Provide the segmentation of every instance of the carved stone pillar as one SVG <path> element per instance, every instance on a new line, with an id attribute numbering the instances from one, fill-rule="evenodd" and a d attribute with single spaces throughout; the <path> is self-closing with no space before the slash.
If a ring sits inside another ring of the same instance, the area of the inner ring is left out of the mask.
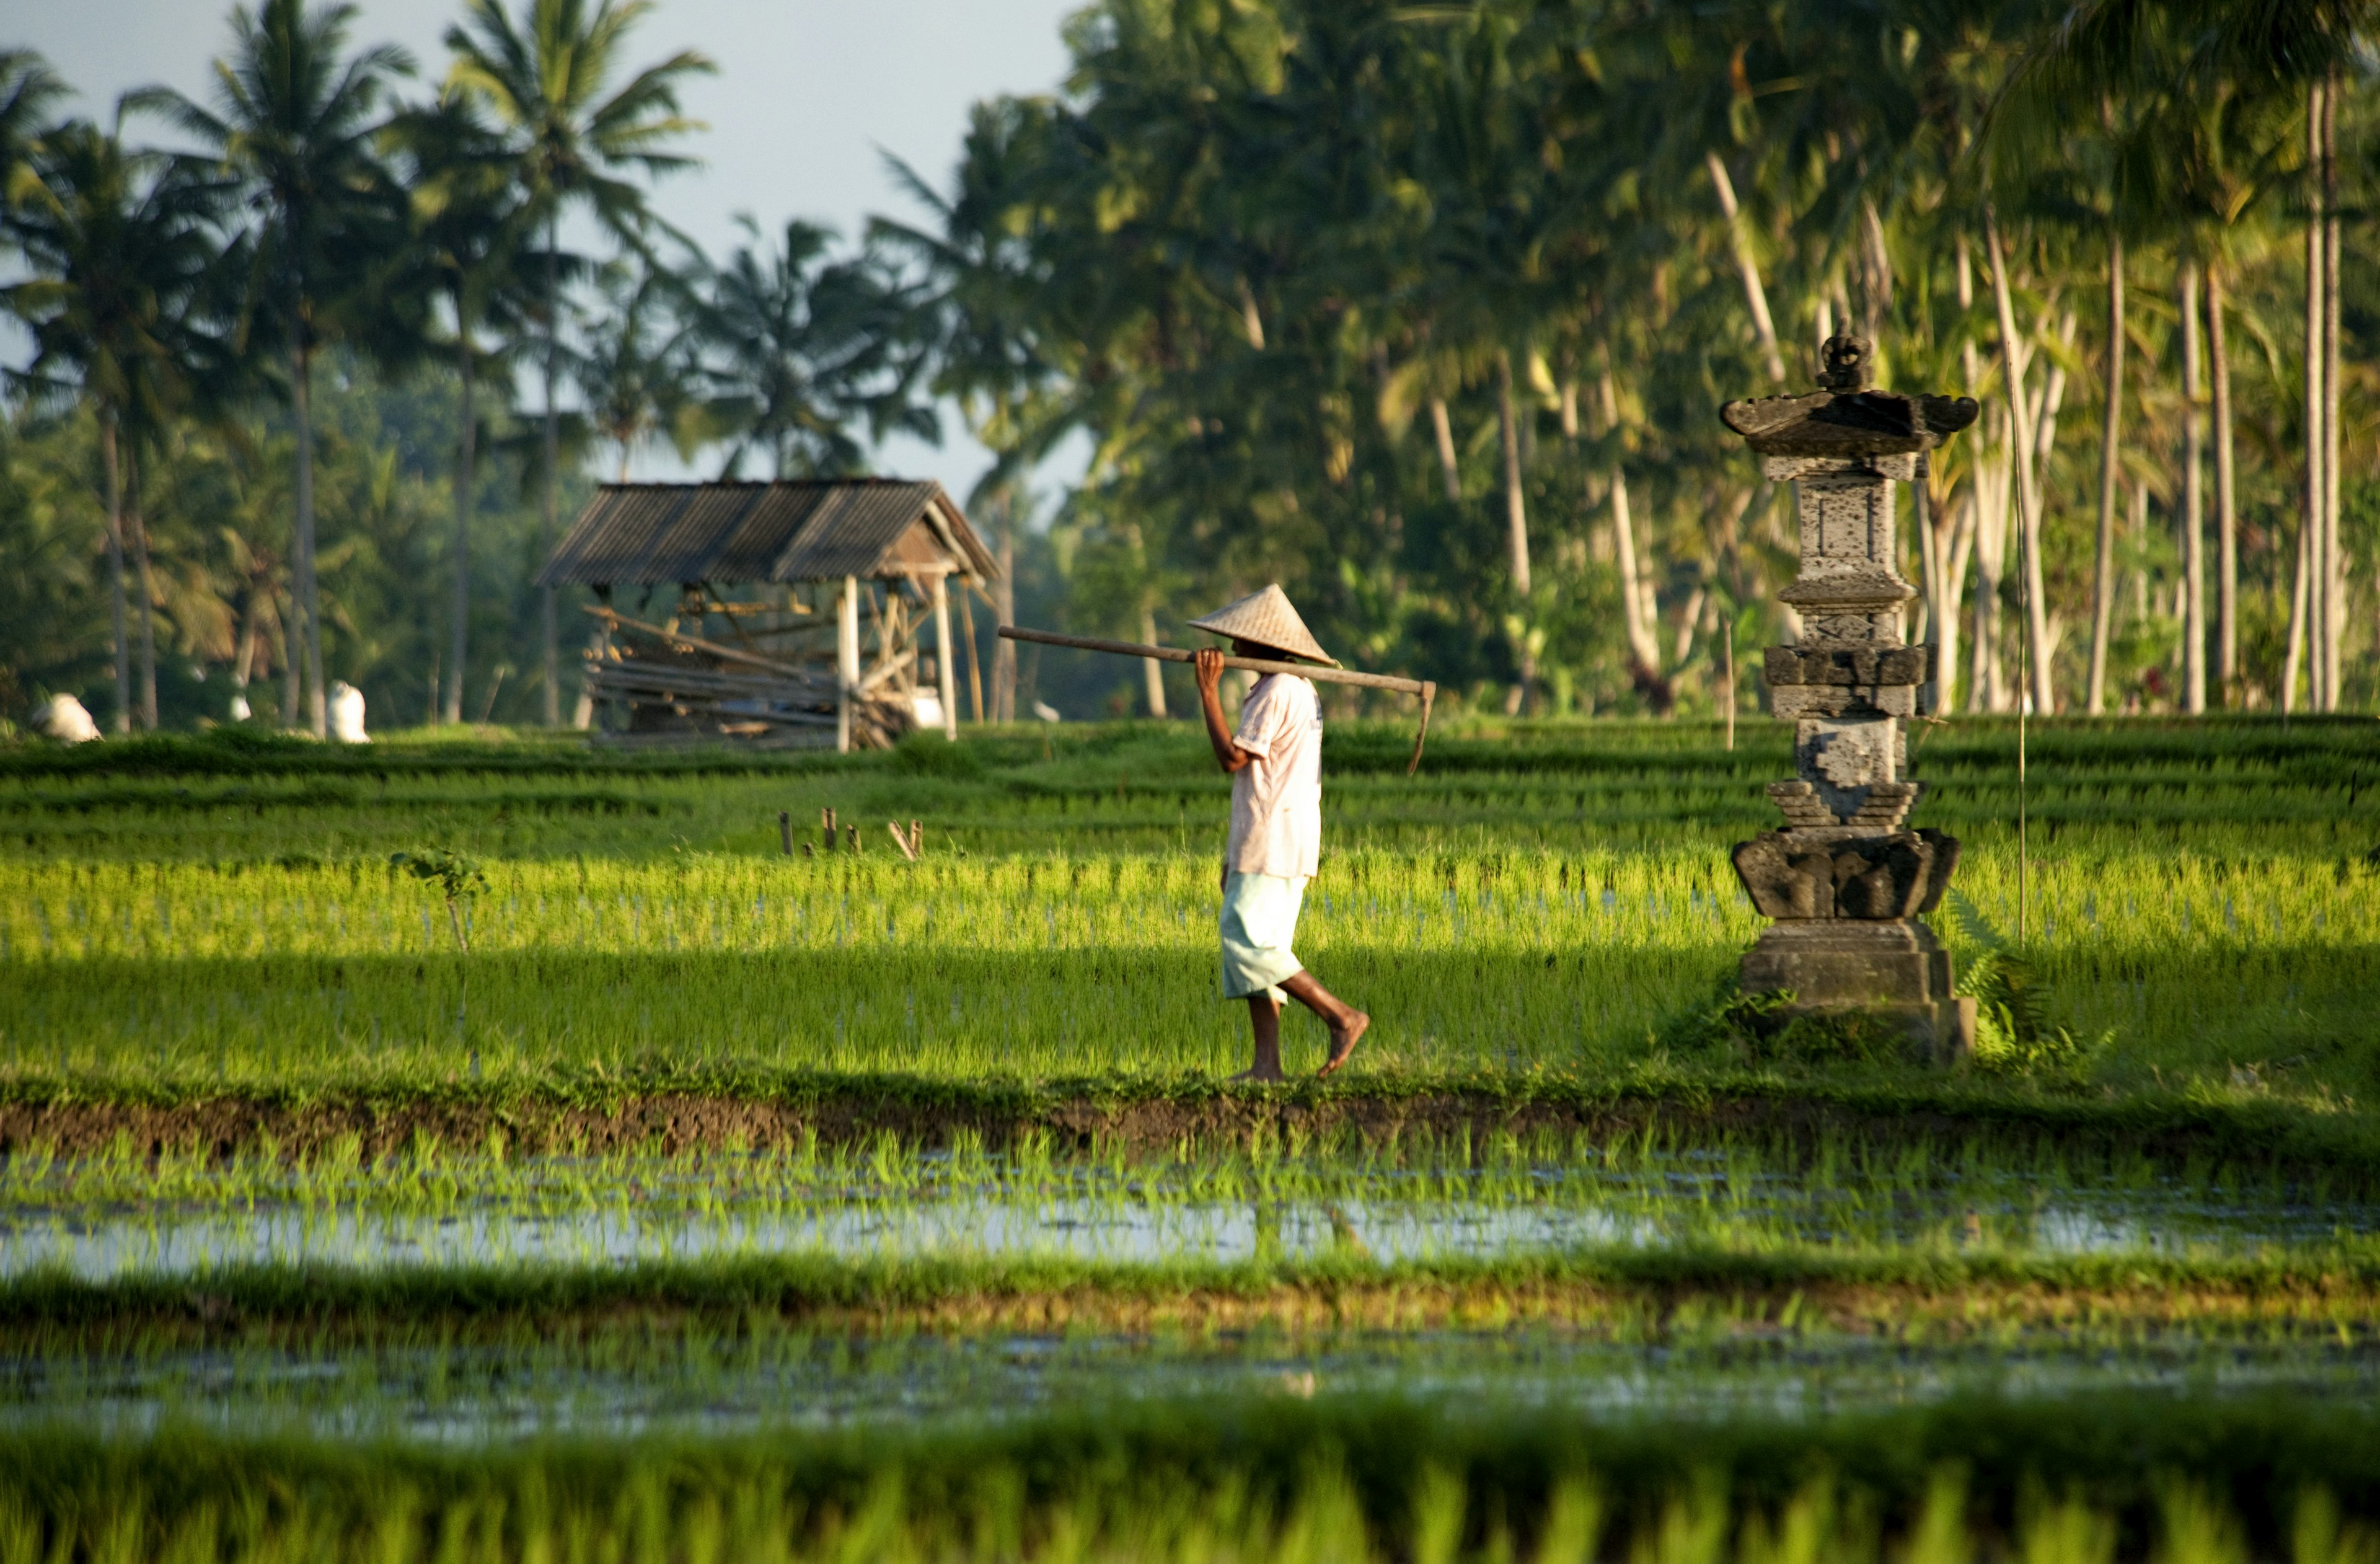
<path id="1" fill-rule="evenodd" d="M 1767 786 L 1787 823 L 1733 849 L 1736 872 L 1761 914 L 1774 920 L 1742 963 L 1746 992 L 1791 992 L 1785 1013 L 1860 1011 L 1893 1021 L 1938 1058 L 1973 1046 L 1973 1003 L 1952 996 L 1949 957 L 1917 915 L 1938 905 L 1956 866 L 1960 843 L 1937 831 L 1903 827 L 1923 789 L 1907 778 L 1906 720 L 1924 714 L 1933 649 L 1903 642 L 1903 607 L 1918 594 L 1899 572 L 1895 483 L 1923 480 L 1928 451 L 1974 420 L 1974 400 L 1869 391 L 1869 344 L 1839 336 L 1826 344 L 1827 367 L 1817 394 L 1728 403 L 1720 416 L 1762 457 L 1764 477 L 1794 485 L 1801 549 L 1798 578 L 1779 595 L 1803 616 L 1799 644 L 1767 649 L 1765 670 L 1775 717 L 1795 722 L 1795 779 Z"/>

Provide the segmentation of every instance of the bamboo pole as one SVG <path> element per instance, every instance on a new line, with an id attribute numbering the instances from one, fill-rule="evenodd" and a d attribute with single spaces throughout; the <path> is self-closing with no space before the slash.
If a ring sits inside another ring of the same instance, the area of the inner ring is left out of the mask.
<path id="1" fill-rule="evenodd" d="M 1315 681 L 1390 690 L 1417 696 L 1421 701 L 1421 721 L 1408 770 L 1409 776 L 1418 767 L 1436 691 L 1435 682 L 1309 664 L 1225 655 L 1221 660 L 1224 667 L 1265 673 L 1285 673 Z M 1003 624 L 997 631 L 1002 638 L 1155 661 L 1187 663 L 1195 661 L 1195 653 L 1187 649 L 1074 636 Z"/>

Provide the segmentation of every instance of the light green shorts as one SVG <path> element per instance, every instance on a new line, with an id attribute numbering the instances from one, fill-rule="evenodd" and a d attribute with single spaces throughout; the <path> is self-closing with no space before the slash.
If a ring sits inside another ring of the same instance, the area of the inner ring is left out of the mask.
<path id="1" fill-rule="evenodd" d="M 1278 986 L 1304 969 L 1291 948 L 1303 900 L 1305 879 L 1234 872 L 1226 879 L 1220 923 L 1221 993 L 1225 999 L 1241 999 L 1263 993 L 1278 1004 L 1286 998 Z"/>

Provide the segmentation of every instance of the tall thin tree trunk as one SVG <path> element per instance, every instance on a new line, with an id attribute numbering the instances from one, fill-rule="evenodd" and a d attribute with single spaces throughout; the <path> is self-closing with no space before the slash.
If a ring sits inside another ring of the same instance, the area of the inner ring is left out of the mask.
<path id="1" fill-rule="evenodd" d="M 1949 711 L 1955 697 L 1963 658 L 1961 641 L 1967 571 L 1973 551 L 1975 508 L 1972 484 L 1959 500 L 1949 505 L 1950 519 L 1937 522 L 1937 560 L 1942 573 L 1937 632 L 1937 711 Z"/>
<path id="2" fill-rule="evenodd" d="M 307 728 L 319 739 L 329 736 L 316 572 L 313 432 L 310 422 L 310 356 L 303 341 L 302 314 L 292 356 L 293 416 L 296 423 L 295 544 L 294 619 L 299 623 L 304 668 Z M 298 655 L 294 648 L 291 661 L 294 672 Z"/>
<path id="3" fill-rule="evenodd" d="M 1528 530 L 1522 475 L 1518 418 L 1510 353 L 1500 348 L 1497 356 L 1500 430 L 1510 565 L 1515 590 L 1525 599 L 1532 590 Z"/>
<path id="4" fill-rule="evenodd" d="M 540 564 L 552 552 L 557 525 L 559 435 L 555 392 L 558 376 L 558 223 L 550 217 L 545 269 L 545 333 L 543 371 L 542 487 L 539 552 Z M 547 584 L 540 588 L 543 724 L 550 728 L 559 726 L 557 589 Z"/>
<path id="5" fill-rule="evenodd" d="M 1621 576 L 1624 625 L 1631 653 L 1642 678 L 1647 681 L 1658 678 L 1660 668 L 1658 650 L 1645 615 L 1625 470 L 1616 464 L 1609 471 L 1609 483 L 1617 559 Z"/>
<path id="6" fill-rule="evenodd" d="M 2010 425 L 2004 407 L 1977 435 L 1978 446 L 1973 454 L 1968 489 L 1966 542 L 1972 550 L 1976 578 L 1966 709 L 1972 713 L 2001 709 L 2002 691 L 1999 651 L 1996 631 L 2008 509 L 2007 454 L 2004 441 L 1996 446 L 1991 433 Z M 1956 296 L 1962 317 L 1973 309 L 1974 297 L 1969 236 L 1961 229 L 1954 235 Z M 1963 384 L 1970 396 L 1980 394 L 1982 374 L 1977 346 L 1971 333 L 1960 346 Z"/>
<path id="7" fill-rule="evenodd" d="M 2206 269 L 2208 350 L 2212 402 L 2216 540 L 2216 685 L 2226 707 L 2237 703 L 2239 592 L 2235 447 L 2226 321 L 2227 305 L 2223 269 L 2219 261 L 2210 261 Z"/>
<path id="8" fill-rule="evenodd" d="M 1638 681 L 1649 687 L 1659 678 L 1660 667 L 1658 647 L 1650 628 L 1633 533 L 1632 511 L 1624 467 L 1615 460 L 1606 479 L 1614 527 L 1615 552 L 1621 577 L 1624 628 Z M 1607 362 L 1598 382 L 1599 412 L 1607 436 L 1618 430 L 1619 412 L 1615 379 Z"/>
<path id="9" fill-rule="evenodd" d="M 284 602 L 276 613 L 281 642 L 283 663 L 282 725 L 291 731 L 297 731 L 300 722 L 302 661 L 300 620 L 294 582 L 283 595 Z"/>
<path id="10" fill-rule="evenodd" d="M 2301 527 L 2297 551 L 2288 632 L 2278 705 L 2285 715 L 2296 710 L 2297 690 L 2308 634 L 2312 540 L 2309 528 Z"/>
<path id="11" fill-rule="evenodd" d="M 2183 697 L 2185 710 L 2195 715 L 2206 709 L 2207 621 L 2204 586 L 2204 429 L 2199 409 L 2203 394 L 2200 335 L 2199 265 L 2193 261 L 2184 261 L 2179 280 L 2180 310 L 2183 439 L 2181 520 L 2184 570 Z"/>
<path id="12" fill-rule="evenodd" d="M 2019 519 L 2024 558 L 2022 564 L 2026 600 L 2026 634 L 2033 710 L 2046 715 L 2056 710 L 2040 552 L 2044 493 L 2035 471 L 2034 443 L 2041 430 L 2024 394 L 2012 301 L 2004 254 L 1994 215 L 1986 209 L 1986 235 L 2011 412 L 2018 415 L 2011 430 L 2020 494 L 2024 502 Z"/>
<path id="13" fill-rule="evenodd" d="M 233 692 L 227 713 L 233 721 L 246 721 L 252 713 L 247 694 L 252 679 L 258 645 L 261 637 L 265 592 L 261 582 L 251 585 L 246 595 L 231 674 Z"/>
<path id="14" fill-rule="evenodd" d="M 2014 416 L 2004 398 L 1990 421 L 1990 435 L 1977 454 L 1971 479 L 1977 508 L 1974 550 L 1976 580 L 1968 707 L 1970 712 L 1998 712 L 2009 706 L 2003 652 L 1999 637 L 2000 596 L 2005 571 L 2011 482 L 2009 475 Z"/>
<path id="15" fill-rule="evenodd" d="M 2325 709 L 2325 587 L 2329 570 L 2325 521 L 2327 490 L 2324 469 L 2327 444 L 2324 327 L 2326 316 L 2325 237 L 2323 219 L 2324 195 L 2319 177 L 2325 86 L 2319 81 L 2309 86 L 2307 114 L 2308 167 L 2314 176 L 2305 237 L 2304 405 L 2305 474 L 2301 513 L 2301 552 L 2311 560 L 2304 631 L 2309 650 L 2309 704 L 2316 710 Z"/>
<path id="16" fill-rule="evenodd" d="M 1739 202 L 1725 164 L 1715 151 L 1706 152 L 1706 163 L 1730 233 L 1732 251 L 1745 292 L 1748 308 L 1772 381 L 1782 383 L 1787 378 L 1775 328 L 1749 236 L 1742 221 Z"/>
<path id="17" fill-rule="evenodd" d="M 1940 709 L 1939 650 L 1945 622 L 1943 612 L 1943 564 L 1937 527 L 1933 520 L 1928 466 L 1921 461 L 1915 481 L 1911 485 L 1912 521 L 1921 576 L 1922 630 L 1917 638 L 1919 643 L 1936 648 L 1933 660 L 1936 676 L 1920 694 L 1924 710 L 1930 713 Z"/>
<path id="18" fill-rule="evenodd" d="M 2112 624 L 2114 596 L 2114 542 L 2119 483 L 2122 406 L 2127 349 L 2124 257 L 2121 236 L 2110 228 L 2108 284 L 2109 340 L 2094 587 L 2094 614 L 2085 709 L 2094 716 L 2104 711 L 2107 665 Z"/>
<path id="19" fill-rule="evenodd" d="M 450 672 L 443 698 L 443 721 L 460 724 L 462 708 L 468 657 L 469 606 L 469 544 L 475 496 L 476 418 L 474 403 L 475 365 L 463 296 L 458 288 L 455 301 L 457 318 L 460 429 L 454 487 L 453 576 L 449 646 Z"/>
<path id="20" fill-rule="evenodd" d="M 115 681 L 115 708 L 110 721 L 113 731 L 121 735 L 131 732 L 132 706 L 119 442 L 117 426 L 113 417 L 103 409 L 99 422 L 111 588 L 111 638 Z"/>
<path id="21" fill-rule="evenodd" d="M 1153 659 L 1143 660 L 1146 697 L 1149 716 L 1161 720 L 1169 716 L 1162 676 L 1163 664 Z M 1141 615 L 1141 632 L 1145 645 L 1156 645 L 1157 629 L 1153 609 L 1144 605 Z"/>
<path id="22" fill-rule="evenodd" d="M 2344 673 L 2342 656 L 2347 611 L 2348 557 L 2342 542 L 2340 520 L 2341 443 L 2340 420 L 2341 378 L 2342 222 L 2338 197 L 2337 105 L 2341 91 L 2338 72 L 2334 66 L 2324 92 L 2322 177 L 2325 240 L 2323 352 L 2324 537 L 2328 567 L 2325 610 L 2325 710 L 2338 710 L 2343 699 Z"/>
<path id="23" fill-rule="evenodd" d="M 1451 430 L 1448 406 L 1444 399 L 1434 395 L 1428 400 L 1437 453 L 1446 497 L 1449 501 L 1459 503 L 1462 497 L 1459 461 Z"/>
<path id="24" fill-rule="evenodd" d="M 1014 508 L 1013 490 L 1003 488 L 997 496 L 1001 522 L 997 545 L 999 573 L 994 587 L 995 603 L 1000 625 L 1012 625 L 1015 623 Z M 1003 723 L 1015 721 L 1017 669 L 1014 642 L 998 637 L 993 648 L 993 721 Z"/>
<path id="25" fill-rule="evenodd" d="M 139 617 L 139 659 L 136 709 L 139 724 L 146 731 L 154 732 L 159 725 L 155 640 L 156 597 L 151 554 L 141 506 L 140 473 L 137 453 L 127 452 L 124 466 L 124 527 L 133 552 Z"/>
<path id="26" fill-rule="evenodd" d="M 1500 347 L 1497 355 L 1500 433 L 1502 455 L 1502 473 L 1512 576 L 1514 588 L 1524 603 L 1532 589 L 1525 499 L 1522 487 L 1522 464 L 1514 380 L 1509 350 Z M 1508 711 L 1518 712 L 1526 707 L 1536 682 L 1536 661 L 1527 637 L 1526 612 L 1518 617 L 1512 649 L 1519 678 L 1508 700 Z"/>

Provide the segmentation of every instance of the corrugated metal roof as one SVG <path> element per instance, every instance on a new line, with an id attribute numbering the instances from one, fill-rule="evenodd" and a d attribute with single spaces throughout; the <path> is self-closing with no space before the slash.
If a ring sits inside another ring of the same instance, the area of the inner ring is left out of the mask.
<path id="1" fill-rule="evenodd" d="M 887 557 L 910 528 L 923 523 L 958 571 L 988 581 L 999 574 L 992 555 L 937 481 L 857 479 L 684 484 L 612 484 L 601 485 L 538 576 L 539 585 L 648 585 L 701 581 L 725 585 L 906 574 Z"/>

